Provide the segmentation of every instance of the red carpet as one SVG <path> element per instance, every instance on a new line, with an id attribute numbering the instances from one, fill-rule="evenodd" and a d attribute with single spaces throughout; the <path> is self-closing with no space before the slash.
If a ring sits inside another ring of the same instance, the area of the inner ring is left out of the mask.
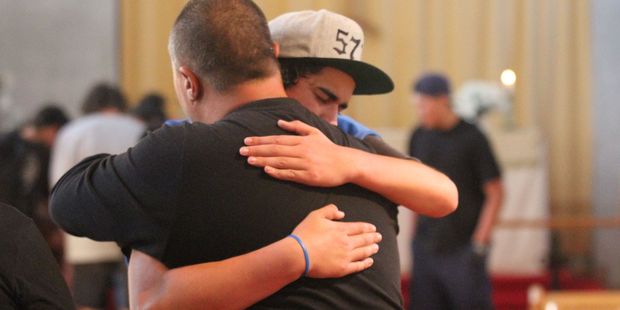
<path id="1" fill-rule="evenodd" d="M 538 283 L 547 289 L 551 289 L 552 276 L 550 272 L 538 276 L 500 275 L 493 275 L 492 280 L 493 294 L 492 298 L 496 309 L 499 310 L 527 309 L 527 291 L 530 286 Z M 590 278 L 578 277 L 574 276 L 567 271 L 560 271 L 558 275 L 559 285 L 562 290 L 595 290 L 604 289 L 604 285 L 599 281 Z M 410 280 L 408 275 L 403 275 L 401 283 L 401 287 L 405 304 L 406 308 L 409 302 L 408 289 Z"/>

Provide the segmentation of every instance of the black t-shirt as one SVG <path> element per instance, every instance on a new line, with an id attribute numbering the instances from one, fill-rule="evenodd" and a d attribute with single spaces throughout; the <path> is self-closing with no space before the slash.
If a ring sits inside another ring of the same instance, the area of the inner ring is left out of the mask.
<path id="1" fill-rule="evenodd" d="M 423 128 L 417 128 L 411 137 L 409 147 L 410 155 L 418 158 L 424 163 L 446 174 L 456 184 L 459 194 L 459 205 L 455 212 L 443 218 L 432 218 L 420 216 L 416 233 L 416 241 L 437 252 L 447 252 L 470 242 L 478 220 L 485 197 L 483 190 L 484 183 L 500 177 L 500 171 L 488 142 L 483 133 L 475 126 L 462 120 L 449 131 L 428 130 Z"/>
<path id="2" fill-rule="evenodd" d="M 380 252 L 374 256 L 375 264 L 368 270 L 339 279 L 322 280 L 303 278 L 289 285 L 267 299 L 257 304 L 255 308 L 372 309 L 402 308 L 399 279 L 400 273 L 396 238 L 397 228 L 397 206 L 378 195 L 351 184 L 335 188 L 316 188 L 277 180 L 265 174 L 262 169 L 250 166 L 239 152 L 245 136 L 287 134 L 277 126 L 277 119 L 300 120 L 320 129 L 335 143 L 370 151 L 369 147 L 318 118 L 292 99 L 270 99 L 250 103 L 236 110 L 217 123 L 210 125 L 195 123 L 177 127 L 165 127 L 149 135 L 126 153 L 115 156 L 99 155 L 86 159 L 68 172 L 57 184 L 52 194 L 51 207 L 53 218 L 68 232 L 100 240 L 114 240 L 123 247 L 141 250 L 158 259 L 170 268 L 205 262 L 216 261 L 250 252 L 287 236 L 308 213 L 329 203 L 334 203 L 345 212 L 347 221 L 366 221 L 375 224 L 383 237 Z"/>
<path id="3" fill-rule="evenodd" d="M 57 264 L 47 244 L 32 221 L 14 208 L 0 203 L 0 309 L 74 309 L 68 288 L 61 275 Z"/>

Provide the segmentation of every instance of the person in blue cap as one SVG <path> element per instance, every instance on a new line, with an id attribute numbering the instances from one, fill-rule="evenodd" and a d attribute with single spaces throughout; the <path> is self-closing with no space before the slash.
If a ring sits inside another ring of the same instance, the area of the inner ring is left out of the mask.
<path id="1" fill-rule="evenodd" d="M 459 192 L 459 207 L 455 212 L 443 218 L 432 218 L 421 215 L 418 216 L 413 244 L 413 269 L 410 309 L 492 309 L 490 280 L 486 268 L 486 260 L 493 227 L 501 205 L 503 196 L 500 169 L 485 135 L 474 125 L 463 121 L 452 109 L 450 95 L 450 83 L 444 75 L 436 73 L 427 73 L 419 78 L 413 85 L 413 98 L 421 123 L 414 131 L 410 139 L 409 154 L 449 176 L 455 183 Z"/>

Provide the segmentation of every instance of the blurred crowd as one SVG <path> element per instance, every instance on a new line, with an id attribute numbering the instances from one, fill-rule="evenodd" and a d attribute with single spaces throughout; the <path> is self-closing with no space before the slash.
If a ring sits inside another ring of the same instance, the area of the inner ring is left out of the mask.
<path id="1" fill-rule="evenodd" d="M 90 88 L 81 105 L 82 116 L 72 119 L 60 103 L 47 102 L 28 120 L 10 131 L 0 133 L 0 202 L 14 207 L 32 220 L 44 238 L 61 268 L 68 283 L 73 284 L 73 290 L 79 294 L 73 298 L 96 299 L 105 298 L 106 292 L 116 286 L 115 298 L 119 309 L 127 307 L 125 272 L 120 252 L 114 244 L 97 243 L 84 238 L 79 238 L 64 234 L 50 218 L 48 210 L 49 195 L 53 186 L 67 170 L 86 157 L 100 153 L 119 153 L 134 145 L 141 137 L 161 126 L 167 118 L 165 110 L 165 100 L 161 95 L 154 93 L 147 94 L 130 108 L 125 96 L 118 87 L 107 83 L 100 83 Z"/>

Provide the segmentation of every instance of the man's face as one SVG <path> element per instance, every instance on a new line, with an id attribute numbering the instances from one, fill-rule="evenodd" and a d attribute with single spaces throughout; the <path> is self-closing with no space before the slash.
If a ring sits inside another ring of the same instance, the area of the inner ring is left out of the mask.
<path id="1" fill-rule="evenodd" d="M 286 89 L 287 95 L 292 98 L 298 101 L 310 111 L 331 124 L 337 125 L 337 117 L 339 112 L 347 108 L 348 103 L 352 96 L 355 88 L 355 82 L 349 75 L 339 70 L 330 67 L 326 67 L 317 73 L 304 77 L 300 77 L 296 84 Z"/>
<path id="2" fill-rule="evenodd" d="M 417 110 L 420 121 L 422 126 L 429 129 L 435 129 L 439 127 L 442 118 L 444 114 L 444 105 L 447 104 L 443 101 L 447 100 L 446 96 L 435 97 L 418 93 L 413 93 L 413 102 Z"/>

